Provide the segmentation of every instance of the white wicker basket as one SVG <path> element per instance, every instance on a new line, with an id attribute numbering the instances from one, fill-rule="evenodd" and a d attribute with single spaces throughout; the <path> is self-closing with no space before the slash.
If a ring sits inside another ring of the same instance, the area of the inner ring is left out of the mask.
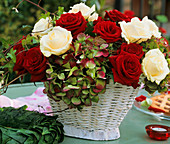
<path id="1" fill-rule="evenodd" d="M 75 109 L 69 109 L 59 113 L 57 113 L 59 121 L 64 124 L 65 135 L 70 136 L 87 139 L 98 140 L 110 140 L 117 139 L 120 137 L 119 128 L 118 128 L 120 124 L 126 115 L 127 113 L 131 108 L 134 101 L 134 99 L 138 92 L 139 88 L 135 89 L 133 87 L 124 85 L 117 83 L 113 85 L 113 83 L 109 83 L 111 84 L 107 84 L 106 91 L 104 94 L 100 94 L 99 98 L 100 98 L 99 102 L 97 103 L 93 103 L 93 105 L 89 107 L 84 107 L 82 111 L 81 112 Z M 67 106 L 63 101 L 57 102 L 49 98 L 52 108 L 53 112 L 63 110 L 67 108 Z"/>

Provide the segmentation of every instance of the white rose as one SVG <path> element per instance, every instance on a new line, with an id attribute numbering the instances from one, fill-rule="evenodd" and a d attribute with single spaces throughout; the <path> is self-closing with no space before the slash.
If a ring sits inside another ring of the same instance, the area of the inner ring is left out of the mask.
<path id="1" fill-rule="evenodd" d="M 48 57 L 52 54 L 56 55 L 60 55 L 64 53 L 70 49 L 70 44 L 72 43 L 72 39 L 73 39 L 70 31 L 66 30 L 66 29 L 59 27 L 61 26 L 57 26 L 55 27 L 54 27 L 52 31 L 51 31 L 46 35 L 43 36 L 40 41 L 40 49 L 43 54 L 47 57 Z"/>
<path id="2" fill-rule="evenodd" d="M 33 29 L 32 32 L 33 32 L 32 35 L 36 37 L 37 36 L 42 36 L 47 34 L 52 28 L 52 24 L 50 23 L 51 21 L 51 17 L 49 18 L 48 16 L 46 19 L 42 18 L 35 24 Z"/>
<path id="3" fill-rule="evenodd" d="M 147 18 L 149 17 L 145 16 L 142 20 L 143 23 L 149 27 L 149 31 L 153 34 L 151 35 L 157 38 L 161 38 L 161 32 L 160 34 L 159 29 L 153 21 Z"/>
<path id="4" fill-rule="evenodd" d="M 152 82 L 154 82 L 154 81 L 159 85 L 161 81 L 165 78 L 167 74 L 169 74 L 170 71 L 168 67 L 168 64 L 165 58 L 163 53 L 158 49 L 153 49 L 149 51 L 148 51 L 145 56 L 145 57 L 142 62 L 142 69 L 144 74 L 147 78 L 149 80 Z"/>
<path id="5" fill-rule="evenodd" d="M 98 14 L 97 13 L 93 13 L 93 15 L 91 15 L 88 19 L 88 21 L 93 21 L 98 19 Z"/>
<path id="6" fill-rule="evenodd" d="M 72 8 L 71 6 L 72 9 L 68 12 L 71 13 L 76 13 L 80 11 L 81 11 L 82 14 L 85 19 L 89 18 L 91 14 L 95 11 L 95 6 L 94 4 L 91 8 L 84 4 L 85 3 L 81 3 L 79 4 L 75 4 Z"/>
<path id="7" fill-rule="evenodd" d="M 125 21 L 119 22 L 122 32 L 121 34 L 124 39 L 125 37 L 125 40 L 129 43 L 138 43 L 138 44 L 144 41 L 146 41 L 152 37 L 153 36 L 159 38 L 160 38 L 161 34 L 158 29 L 158 28 L 154 22 L 150 20 L 146 17 L 143 18 L 141 22 L 137 17 L 135 17 L 131 19 L 131 22 L 127 22 L 127 24 Z"/>

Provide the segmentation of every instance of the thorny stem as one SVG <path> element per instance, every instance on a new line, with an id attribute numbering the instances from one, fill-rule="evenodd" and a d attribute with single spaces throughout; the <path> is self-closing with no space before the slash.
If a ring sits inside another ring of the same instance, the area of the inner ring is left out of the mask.
<path id="1" fill-rule="evenodd" d="M 39 0 L 38 5 L 40 4 L 41 0 Z"/>
<path id="2" fill-rule="evenodd" d="M 20 1 L 17 5 L 16 8 L 18 8 L 18 6 L 25 0 Z"/>
<path id="3" fill-rule="evenodd" d="M 18 45 L 17 43 L 26 37 L 27 37 L 27 35 L 17 41 L 16 43 L 12 45 L 7 49 L 4 51 L 2 52 L 6 53 L 3 55 L 6 55 L 10 50 L 13 46 Z M 29 34 L 28 33 L 28 35 L 29 35 Z"/>
<path id="4" fill-rule="evenodd" d="M 16 7 L 17 9 L 19 5 L 24 1 L 26 1 L 38 7 L 42 10 L 45 11 L 46 14 L 48 11 L 44 9 L 44 8 L 39 5 L 41 1 L 42 0 L 39 0 L 38 4 L 35 3 L 29 0 L 22 0 Z M 54 13 L 50 13 L 50 14 L 55 15 Z"/>
<path id="5" fill-rule="evenodd" d="M 33 2 L 29 0 L 24 0 L 38 7 L 44 11 L 45 11 L 45 13 L 49 12 L 40 6 L 40 5 Z"/>

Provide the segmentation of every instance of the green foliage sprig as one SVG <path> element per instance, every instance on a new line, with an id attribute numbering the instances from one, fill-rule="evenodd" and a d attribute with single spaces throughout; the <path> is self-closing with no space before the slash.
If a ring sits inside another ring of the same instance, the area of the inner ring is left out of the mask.
<path id="1" fill-rule="evenodd" d="M 14 144 L 39 144 L 37 143 L 44 144 L 53 144 L 54 142 L 58 143 L 63 141 L 64 135 L 63 125 L 60 122 L 56 121 L 57 117 L 58 116 L 47 116 L 41 113 L 39 113 L 34 111 L 30 111 L 24 110 L 28 107 L 24 106 L 22 107 L 17 109 L 11 108 L 13 107 L 1 108 L 0 111 L 0 115 L 1 119 L 0 124 L 0 143 L 3 144 L 9 143 Z"/>

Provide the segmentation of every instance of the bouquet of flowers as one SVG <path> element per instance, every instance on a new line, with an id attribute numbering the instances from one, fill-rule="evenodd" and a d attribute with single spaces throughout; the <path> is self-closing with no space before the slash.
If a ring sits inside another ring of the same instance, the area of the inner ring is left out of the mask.
<path id="1" fill-rule="evenodd" d="M 165 38 L 161 37 L 159 30 L 155 23 L 146 16 L 142 20 L 131 15 L 124 14 L 114 9 L 108 12 L 106 11 L 104 18 L 100 17 L 95 11 L 95 5 L 90 8 L 83 3 L 79 3 L 71 7 L 70 11 L 64 12 L 63 8 L 59 6 L 57 13 L 48 13 L 42 14 L 40 18 L 34 26 L 31 33 L 25 36 L 16 43 L 8 45 L 10 44 L 3 43 L 4 48 L 0 50 L 0 70 L 1 74 L 0 81 L 2 83 L 1 90 L 4 90 L 5 86 L 8 86 L 8 73 L 14 71 L 18 74 L 18 78 L 30 74 L 32 82 L 43 81 L 45 85 L 45 89 L 44 92 L 52 99 L 56 101 L 62 100 L 71 108 L 75 108 L 82 109 L 84 105 L 88 106 L 92 105 L 92 102 L 99 102 L 99 94 L 105 93 L 106 89 L 106 85 L 110 82 L 114 83 L 118 83 L 136 88 L 140 86 L 139 79 L 140 77 L 144 77 L 144 87 L 148 92 L 152 93 L 156 91 L 163 92 L 167 91 L 170 69 L 169 71 L 170 62 L 167 48 L 168 44 Z"/>

